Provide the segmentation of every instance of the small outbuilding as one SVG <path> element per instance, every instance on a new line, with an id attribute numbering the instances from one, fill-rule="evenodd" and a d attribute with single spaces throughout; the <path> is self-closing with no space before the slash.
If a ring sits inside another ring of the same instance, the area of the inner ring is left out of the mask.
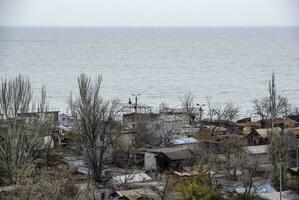
<path id="1" fill-rule="evenodd" d="M 271 170 L 271 166 L 269 157 L 268 152 L 268 145 L 258 145 L 256 146 L 247 146 L 242 148 L 245 154 L 245 158 L 247 167 L 250 168 L 256 168 L 254 169 L 260 172 L 268 172 Z"/>
<path id="2" fill-rule="evenodd" d="M 186 147 L 180 148 L 182 147 L 174 147 L 172 148 L 171 148 L 152 149 L 145 153 L 144 163 L 145 167 L 145 169 L 150 170 L 160 170 L 160 171 L 172 169 L 173 170 L 179 170 L 187 166 L 192 166 L 195 160 L 194 158 L 195 158 L 194 154 L 191 149 L 190 149 Z"/>

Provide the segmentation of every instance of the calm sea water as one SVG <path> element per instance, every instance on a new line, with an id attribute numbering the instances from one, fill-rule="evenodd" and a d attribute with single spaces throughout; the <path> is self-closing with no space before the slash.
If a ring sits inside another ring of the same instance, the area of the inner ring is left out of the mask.
<path id="1" fill-rule="evenodd" d="M 213 101 L 221 103 L 230 101 L 240 106 L 243 114 L 251 109 L 251 101 L 255 98 L 260 98 L 267 94 L 267 82 L 271 77 L 272 72 L 276 72 L 279 93 L 288 97 L 291 102 L 299 107 L 299 27 L 278 27 L 274 28 L 0 28 L 0 77 L 14 76 L 20 73 L 30 76 L 35 92 L 43 85 L 46 85 L 51 108 L 65 111 L 67 106 L 67 99 L 71 91 L 77 95 L 77 76 L 83 72 L 93 76 L 99 73 L 103 75 L 103 94 L 107 99 L 117 97 L 125 103 L 132 93 L 141 92 L 139 102 L 154 106 L 164 102 L 171 106 L 179 106 L 181 97 L 189 91 L 193 93 L 197 103 L 205 103 L 206 97 L 211 96 Z"/>

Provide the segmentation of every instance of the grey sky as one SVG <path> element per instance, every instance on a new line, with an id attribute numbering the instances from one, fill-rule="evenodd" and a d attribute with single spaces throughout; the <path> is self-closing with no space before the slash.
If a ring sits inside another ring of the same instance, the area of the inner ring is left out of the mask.
<path id="1" fill-rule="evenodd" d="M 299 0 L 0 0 L 0 25 L 56 26 L 218 26 L 236 26 L 240 25 L 245 26 L 255 26 L 272 25 L 276 26 L 285 25 L 299 25 Z"/>

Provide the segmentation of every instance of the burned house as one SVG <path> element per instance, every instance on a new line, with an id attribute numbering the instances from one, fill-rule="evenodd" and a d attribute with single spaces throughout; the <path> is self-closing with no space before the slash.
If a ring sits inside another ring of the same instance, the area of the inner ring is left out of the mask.
<path id="1" fill-rule="evenodd" d="M 289 115 L 288 118 L 296 121 L 299 122 L 299 114 L 292 114 L 294 115 Z"/>
<path id="2" fill-rule="evenodd" d="M 245 117 L 247 118 L 240 119 L 235 122 L 240 123 L 244 123 L 251 122 L 251 120 L 252 122 L 251 117 Z"/>
<path id="3" fill-rule="evenodd" d="M 185 109 L 180 109 L 166 108 L 164 108 L 159 111 L 160 116 L 161 120 L 165 121 L 167 123 L 171 123 L 175 124 L 176 127 L 174 128 L 180 128 L 186 125 L 189 125 L 190 123 L 190 116 Z"/>
<path id="4" fill-rule="evenodd" d="M 122 125 L 124 130 L 131 130 L 135 128 L 137 122 L 153 122 L 157 121 L 160 115 L 155 113 L 125 113 L 127 114 L 123 114 Z"/>
<path id="5" fill-rule="evenodd" d="M 138 104 L 132 104 L 130 101 L 129 104 L 124 105 L 121 110 L 122 114 L 122 129 L 125 130 L 130 130 L 134 129 L 137 123 L 140 122 L 146 122 L 154 120 L 159 117 L 159 115 L 155 113 L 152 112 L 152 107 L 150 106 Z"/>
<path id="6" fill-rule="evenodd" d="M 260 129 L 262 126 L 260 122 L 255 122 L 250 121 L 246 122 L 238 123 L 237 126 L 238 126 L 240 130 L 243 135 L 247 135 L 251 133 L 253 131 L 257 129 Z"/>
<path id="7" fill-rule="evenodd" d="M 42 120 L 44 122 L 50 122 L 56 124 L 58 124 L 59 119 L 58 115 L 59 111 L 48 111 L 44 112 L 39 112 L 21 113 L 17 114 L 17 117 L 20 119 L 24 119 L 28 121 L 29 122 L 35 120 Z"/>
<path id="8" fill-rule="evenodd" d="M 235 132 L 239 130 L 237 126 L 237 123 L 232 121 L 222 120 L 213 120 L 205 119 L 201 121 L 201 124 L 204 126 L 208 127 L 212 126 L 225 128 L 227 131 L 231 132 Z"/>
<path id="9" fill-rule="evenodd" d="M 58 115 L 59 111 L 47 111 L 45 112 L 38 112 L 18 113 L 15 118 L 4 119 L 0 119 L 0 141 L 4 140 L 5 136 L 10 128 L 14 127 L 25 132 L 28 130 L 32 129 L 32 127 L 37 127 L 37 121 L 40 126 L 41 123 L 44 127 L 48 127 L 47 131 L 45 128 L 43 132 L 37 132 L 39 133 L 38 137 L 42 137 L 43 141 L 40 147 L 36 149 L 40 150 L 48 148 L 52 148 L 54 147 L 54 143 L 51 135 L 54 131 L 54 127 L 58 124 Z M 31 133 L 27 135 L 31 135 L 36 133 L 32 132 L 29 132 Z"/>
<path id="10" fill-rule="evenodd" d="M 299 140 L 299 127 L 295 127 L 297 128 L 289 128 L 288 131 L 289 132 L 295 135 L 298 140 Z"/>
<path id="11" fill-rule="evenodd" d="M 275 118 L 273 121 L 274 128 L 275 127 L 280 127 L 281 129 L 288 128 L 293 128 L 299 126 L 299 122 L 296 121 L 292 119 L 288 118 Z M 261 123 L 263 129 L 264 128 L 271 128 L 272 120 L 270 119 L 266 119 L 258 121 Z"/>
<path id="12" fill-rule="evenodd" d="M 247 143 L 243 140 L 243 136 L 239 134 L 229 132 L 222 127 L 218 128 L 217 128 L 215 132 L 203 132 L 205 131 L 200 132 L 196 138 L 197 139 L 199 140 L 200 144 L 204 145 L 205 147 L 214 151 L 217 152 L 221 153 L 221 152 L 226 141 L 238 139 L 242 144 L 243 142 L 245 146 L 246 144 Z"/>
<path id="13" fill-rule="evenodd" d="M 254 130 L 249 134 L 245 137 L 243 138 L 247 141 L 248 145 L 263 145 L 268 144 L 268 140 L 271 133 L 273 134 L 277 134 L 281 133 L 282 129 L 279 127 L 274 127 L 272 131 L 272 128 L 264 129 L 256 129 Z"/>

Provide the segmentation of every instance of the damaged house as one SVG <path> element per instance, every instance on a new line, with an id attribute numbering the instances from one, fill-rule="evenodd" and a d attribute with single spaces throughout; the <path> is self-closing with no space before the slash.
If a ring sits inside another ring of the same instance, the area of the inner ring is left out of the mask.
<path id="1" fill-rule="evenodd" d="M 255 129 L 249 134 L 245 137 L 243 138 L 247 141 L 248 145 L 263 145 L 268 144 L 268 140 L 269 136 L 271 133 L 272 129 L 270 128 L 266 129 Z M 279 127 L 275 127 L 274 126 L 272 134 L 277 134 L 281 133 L 282 129 Z"/>

